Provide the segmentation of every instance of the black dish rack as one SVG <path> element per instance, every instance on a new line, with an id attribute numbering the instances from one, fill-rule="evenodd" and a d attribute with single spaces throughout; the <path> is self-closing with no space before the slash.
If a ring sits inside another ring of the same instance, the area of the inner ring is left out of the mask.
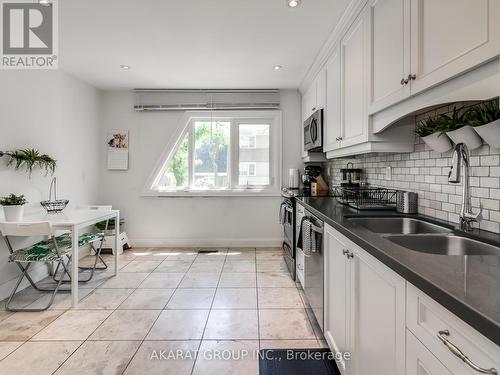
<path id="1" fill-rule="evenodd" d="M 396 202 L 397 190 L 377 187 L 337 186 L 333 188 L 333 194 L 337 201 L 359 210 L 392 210 L 396 208 Z"/>

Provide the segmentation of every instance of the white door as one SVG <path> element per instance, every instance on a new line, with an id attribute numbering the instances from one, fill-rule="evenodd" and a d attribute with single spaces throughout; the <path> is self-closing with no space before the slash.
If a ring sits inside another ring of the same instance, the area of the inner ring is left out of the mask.
<path id="1" fill-rule="evenodd" d="M 341 80 L 340 57 L 339 49 L 337 47 L 329 60 L 326 69 L 326 107 L 324 113 L 324 142 L 323 151 L 326 152 L 336 150 L 340 145 L 338 138 L 341 134 Z"/>
<path id="2" fill-rule="evenodd" d="M 410 331 L 406 331 L 406 375 L 453 375 L 428 349 L 410 332 Z"/>
<path id="3" fill-rule="evenodd" d="M 369 17 L 369 31 L 371 35 L 368 54 L 370 69 L 369 107 L 368 113 L 374 113 L 404 99 L 410 95 L 410 86 L 407 78 L 410 73 L 410 29 L 410 0 L 371 0 L 368 5 Z"/>
<path id="4" fill-rule="evenodd" d="M 342 90 L 341 100 L 342 110 L 342 123 L 341 146 L 345 147 L 365 142 L 368 140 L 367 131 L 368 119 L 366 115 L 367 73 L 367 32 L 367 17 L 365 11 L 351 26 L 348 32 L 341 41 L 341 48 Z"/>
<path id="5" fill-rule="evenodd" d="M 411 16 L 412 20 L 411 40 L 412 56 L 411 73 L 415 75 L 415 79 L 411 83 L 411 91 L 412 95 L 468 70 L 498 55 L 500 51 L 500 0 L 412 0 Z"/>
<path id="6" fill-rule="evenodd" d="M 336 230 L 325 224 L 324 245 L 324 261 L 325 266 L 324 273 L 325 277 L 324 294 L 324 334 L 330 348 L 334 353 L 339 352 L 343 353 L 349 351 L 350 344 L 349 342 L 350 322 L 349 318 L 350 312 L 350 294 L 349 290 L 350 286 L 350 263 L 347 258 L 342 252 L 348 248 L 337 238 Z M 343 375 L 347 374 L 347 362 L 341 361 L 336 364 Z"/>
<path id="7" fill-rule="evenodd" d="M 374 374 L 395 375 L 405 374 L 405 339 L 406 321 L 405 317 L 406 307 L 406 283 L 404 279 L 360 248 L 355 251 L 353 262 L 353 284 L 352 288 L 353 298 L 353 325 L 354 329 L 352 363 L 354 369 L 353 374 L 358 375 Z"/>

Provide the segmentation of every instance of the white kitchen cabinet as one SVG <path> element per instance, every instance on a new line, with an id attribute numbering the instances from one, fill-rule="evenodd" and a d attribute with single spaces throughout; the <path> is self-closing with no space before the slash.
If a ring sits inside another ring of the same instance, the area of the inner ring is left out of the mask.
<path id="1" fill-rule="evenodd" d="M 323 68 L 318 74 L 314 80 L 308 88 L 304 93 L 302 99 L 302 117 L 304 121 L 309 117 L 316 111 L 325 107 L 326 105 L 326 72 Z"/>
<path id="2" fill-rule="evenodd" d="M 367 6 L 369 31 L 371 35 L 367 56 L 370 68 L 369 73 L 368 111 L 370 114 L 378 111 L 404 99 L 410 95 L 410 86 L 406 80 L 410 72 L 410 23 L 410 0 L 370 0 Z"/>
<path id="3" fill-rule="evenodd" d="M 340 42 L 341 54 L 341 77 L 342 81 L 341 92 L 341 147 L 346 147 L 368 141 L 368 119 L 366 107 L 367 87 L 367 72 L 368 74 L 366 54 L 368 38 L 367 27 L 367 22 L 368 18 L 365 12 L 356 19 Z"/>
<path id="4" fill-rule="evenodd" d="M 401 375 L 405 372 L 405 280 L 349 240 L 330 226 L 326 225 L 325 234 L 325 338 L 333 352 L 352 352 L 352 359 L 348 362 L 339 362 L 338 366 L 342 374 L 364 375 L 368 374 Z"/>
<path id="5" fill-rule="evenodd" d="M 323 150 L 326 152 L 335 150 L 340 147 L 340 143 L 339 138 L 341 134 L 341 76 L 340 53 L 338 46 L 330 58 L 327 66 L 326 67 L 326 105 L 324 115 L 324 145 Z"/>
<path id="6" fill-rule="evenodd" d="M 500 2 L 496 0 L 411 0 L 411 74 L 415 76 L 411 83 L 411 94 L 413 95 L 466 71 L 497 56 L 500 52 Z"/>
<path id="7" fill-rule="evenodd" d="M 405 366 L 406 316 L 406 283 L 404 279 L 365 251 L 356 247 L 354 251 L 352 277 L 353 283 L 352 287 L 353 309 L 352 315 L 354 336 L 353 341 L 353 356 L 352 360 L 353 374 L 360 375 L 371 374 L 400 375 L 405 373 Z"/>
<path id="8" fill-rule="evenodd" d="M 469 359 L 472 364 L 484 369 L 486 374 L 500 371 L 500 347 L 485 337 L 417 288 L 407 282 L 407 329 L 432 352 L 435 357 L 454 375 L 473 375 L 479 373 L 455 354 L 459 351 Z M 448 342 L 449 347 L 445 346 L 438 335 Z M 415 354 L 409 353 L 410 358 Z"/>
<path id="9" fill-rule="evenodd" d="M 324 241 L 325 254 L 324 263 L 325 267 L 324 304 L 325 308 L 324 313 L 324 335 L 332 352 L 350 352 L 350 317 L 351 313 L 350 292 L 350 273 L 351 263 L 344 253 L 347 247 L 339 238 L 339 233 L 326 224 L 325 228 Z M 344 360 L 337 362 L 338 368 L 343 375 L 347 374 L 347 370 L 348 363 Z"/>
<path id="10" fill-rule="evenodd" d="M 406 375 L 453 375 L 420 341 L 409 331 L 407 331 L 406 342 Z"/>

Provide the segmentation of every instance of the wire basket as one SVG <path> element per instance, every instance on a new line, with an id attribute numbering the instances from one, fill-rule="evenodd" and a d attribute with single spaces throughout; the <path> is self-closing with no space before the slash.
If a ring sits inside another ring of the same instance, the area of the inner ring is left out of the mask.
<path id="1" fill-rule="evenodd" d="M 49 194 L 49 199 L 45 201 L 41 201 L 40 203 L 45 210 L 49 213 L 58 213 L 63 211 L 66 207 L 69 202 L 69 200 L 58 200 L 57 198 L 57 194 L 56 179 L 55 176 L 52 180 L 50 187 Z M 52 191 L 54 191 L 54 200 L 50 200 L 52 199 Z"/>
<path id="2" fill-rule="evenodd" d="M 397 190 L 382 188 L 353 187 L 337 186 L 334 190 L 333 194 L 340 203 L 348 205 L 356 209 L 363 210 L 391 210 L 396 208 L 397 196 Z"/>

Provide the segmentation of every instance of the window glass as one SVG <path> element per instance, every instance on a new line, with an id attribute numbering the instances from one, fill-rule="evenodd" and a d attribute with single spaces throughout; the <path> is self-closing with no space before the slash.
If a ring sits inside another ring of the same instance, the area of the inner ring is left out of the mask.
<path id="1" fill-rule="evenodd" d="M 185 189 L 189 184 L 188 172 L 189 148 L 189 134 L 186 133 L 178 147 L 177 150 L 168 163 L 166 171 L 160 179 L 158 186 L 160 190 Z"/>
<path id="2" fill-rule="evenodd" d="M 241 124 L 238 126 L 239 134 L 239 173 L 238 184 L 244 186 L 264 186 L 270 184 L 270 124 Z"/>
<path id="3" fill-rule="evenodd" d="M 229 175 L 228 171 L 229 161 L 230 129 L 230 122 L 226 122 L 216 121 L 212 122 L 208 121 L 196 121 L 194 125 L 194 156 L 193 160 L 194 164 L 194 176 L 193 181 L 195 189 L 202 189 L 225 188 L 229 187 Z"/>

